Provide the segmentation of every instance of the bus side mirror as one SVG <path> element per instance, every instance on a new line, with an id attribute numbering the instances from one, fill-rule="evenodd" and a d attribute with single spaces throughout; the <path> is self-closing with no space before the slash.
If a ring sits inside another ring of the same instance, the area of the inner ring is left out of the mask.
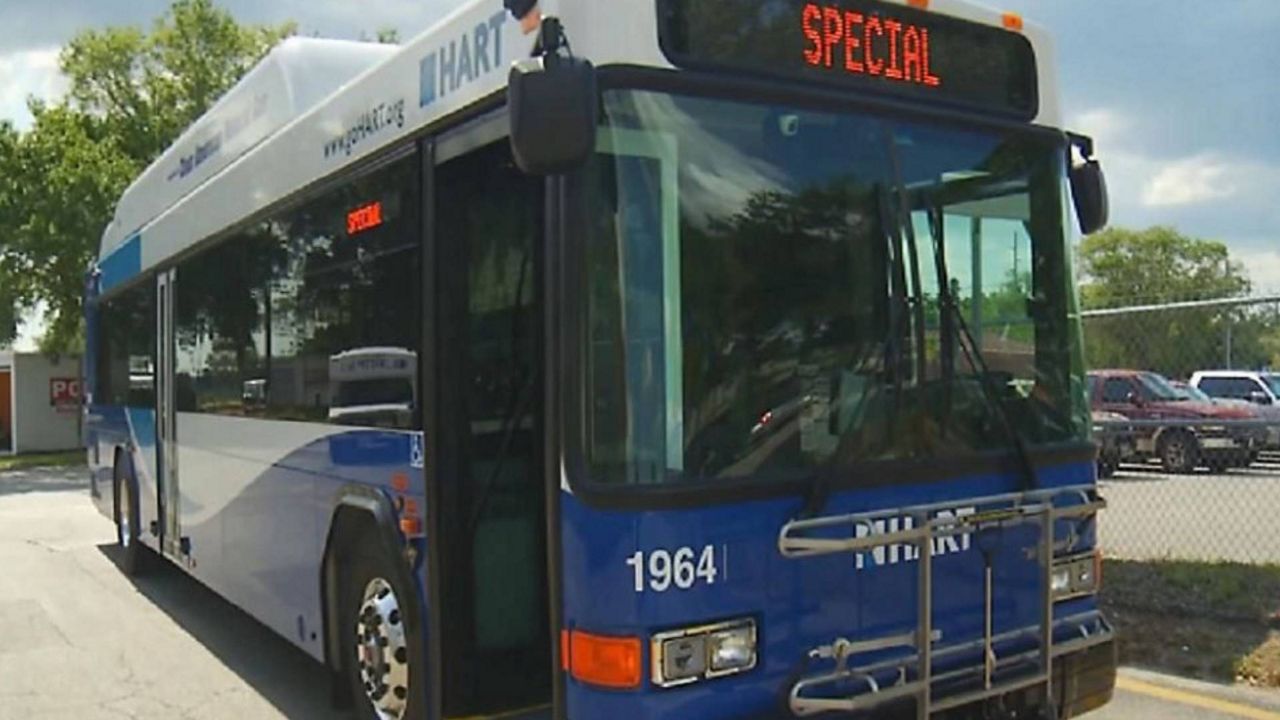
<path id="1" fill-rule="evenodd" d="M 587 60 L 552 53 L 516 62 L 509 73 L 508 98 L 510 118 L 510 141 L 515 161 L 523 172 L 533 175 L 552 175 L 570 172 L 584 164 L 593 154 L 596 142 L 598 102 L 596 68 Z"/>
<path id="2" fill-rule="evenodd" d="M 1079 223 L 1083 234 L 1091 234 L 1103 228 L 1108 223 L 1109 203 L 1105 177 L 1100 164 L 1096 159 L 1087 159 L 1082 164 L 1073 166 L 1069 173 L 1070 186 Z"/>

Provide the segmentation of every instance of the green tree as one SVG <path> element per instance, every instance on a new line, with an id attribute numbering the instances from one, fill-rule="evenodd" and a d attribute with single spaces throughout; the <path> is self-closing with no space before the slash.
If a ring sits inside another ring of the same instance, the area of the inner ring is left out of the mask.
<path id="1" fill-rule="evenodd" d="M 1085 238 L 1078 249 L 1085 284 L 1080 287 L 1085 308 L 1101 308 L 1232 297 L 1246 294 L 1251 288 L 1242 264 L 1231 260 L 1227 246 L 1222 242 L 1185 236 L 1171 227 L 1158 226 L 1138 231 L 1119 228 L 1110 228 Z"/>
<path id="2" fill-rule="evenodd" d="M 279 26 L 239 25 L 229 13 L 214 6 L 212 0 L 177 0 L 147 35 L 135 28 L 112 28 L 84 31 L 72 39 L 62 51 L 59 66 L 70 82 L 68 106 L 103 120 L 120 150 L 144 168 L 268 52 L 279 40 L 295 32 L 292 22 Z"/>
<path id="3" fill-rule="evenodd" d="M 292 23 L 279 26 L 242 25 L 210 0 L 177 0 L 149 31 L 124 27 L 84 31 L 67 43 L 60 56 L 60 68 L 71 86 L 66 98 L 53 106 L 31 100 L 34 123 L 29 131 L 20 134 L 0 125 L 0 221 L 9 231 L 0 238 L 0 307 L 13 304 L 29 310 L 44 301 L 48 331 L 41 344 L 48 351 L 75 351 L 82 345 L 81 304 L 84 272 L 95 255 L 101 234 L 111 218 L 116 200 L 128 183 L 280 40 L 294 31 Z M 0 342 L 5 340 L 5 324 L 0 316 Z"/>
<path id="4" fill-rule="evenodd" d="M 84 274 L 118 195 L 135 172 L 134 165 L 119 153 L 99 120 L 64 106 L 47 107 L 33 102 L 34 126 L 17 147 L 14 182 L 5 194 L 14 205 L 6 243 L 3 285 L 13 288 L 16 302 L 29 309 L 40 299 L 46 303 L 48 326 L 41 348 L 51 351 L 72 351 L 82 345 L 81 314 Z"/>
<path id="5" fill-rule="evenodd" d="M 12 230 L 11 226 L 9 231 L 0 232 L 0 349 L 12 344 L 16 330 L 17 312 L 21 293 L 18 283 L 22 278 L 16 274 L 3 271 L 17 262 L 17 257 L 4 239 Z M 0 121 L 0 222 L 7 226 L 16 213 L 17 164 L 17 151 L 20 140 L 19 134 L 8 121 Z"/>
<path id="6" fill-rule="evenodd" d="M 1186 236 L 1169 227 L 1157 226 L 1140 231 L 1112 228 L 1085 238 L 1078 249 L 1082 275 L 1081 297 L 1085 308 L 1114 308 L 1246 296 L 1252 288 L 1242 265 L 1232 260 L 1225 243 Z M 1085 342 L 1090 367 L 1124 367 L 1153 370 L 1175 377 L 1183 377 L 1200 368 L 1221 366 L 1226 356 L 1227 324 L 1232 326 L 1233 362 L 1255 364 L 1266 355 L 1267 321 L 1263 316 L 1241 310 L 1212 308 L 1167 310 L 1092 317 L 1085 322 Z"/>

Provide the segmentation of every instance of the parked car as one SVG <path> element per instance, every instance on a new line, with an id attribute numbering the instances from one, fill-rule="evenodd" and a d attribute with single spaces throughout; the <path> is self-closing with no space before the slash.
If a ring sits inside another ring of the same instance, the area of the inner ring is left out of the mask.
<path id="1" fill-rule="evenodd" d="M 1271 444 L 1271 431 L 1280 429 L 1280 422 L 1273 426 L 1264 424 L 1267 420 L 1263 411 L 1267 409 L 1244 400 L 1228 398 L 1214 398 L 1186 382 L 1170 380 L 1170 384 L 1189 400 L 1237 408 L 1249 414 L 1251 418 L 1260 422 L 1256 427 L 1246 428 L 1238 428 L 1239 432 L 1252 438 L 1253 449 L 1245 462 L 1240 462 L 1239 467 L 1246 467 L 1257 460 L 1261 449 Z M 1280 406 L 1274 406 L 1274 413 L 1280 413 Z"/>
<path id="2" fill-rule="evenodd" d="M 1269 423 L 1266 445 L 1274 449 L 1280 449 L 1280 373 L 1233 370 L 1212 370 L 1195 372 L 1188 383 L 1208 395 L 1217 399 L 1247 402 L 1258 408 L 1260 416 Z"/>
<path id="3" fill-rule="evenodd" d="M 1213 397 L 1227 398 L 1245 400 L 1261 405 L 1280 405 L 1280 373 L 1237 370 L 1205 370 L 1194 373 L 1188 382 Z"/>
<path id="4" fill-rule="evenodd" d="M 1136 448 L 1138 457 L 1158 459 L 1166 472 L 1185 473 L 1203 465 L 1214 472 L 1222 472 L 1230 467 L 1243 465 L 1258 448 L 1251 428 L 1217 424 L 1222 422 L 1254 419 L 1255 415 L 1247 408 L 1192 400 L 1172 386 L 1166 378 L 1154 372 L 1131 370 L 1098 370 L 1089 373 L 1089 388 L 1092 410 L 1115 413 L 1135 421 L 1180 421 L 1166 425 L 1145 422 L 1137 426 Z"/>

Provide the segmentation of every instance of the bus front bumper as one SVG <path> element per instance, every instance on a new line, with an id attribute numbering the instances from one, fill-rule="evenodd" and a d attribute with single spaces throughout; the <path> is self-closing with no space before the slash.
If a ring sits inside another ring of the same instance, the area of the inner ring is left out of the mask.
<path id="1" fill-rule="evenodd" d="M 1063 655 L 1056 660 L 1054 671 L 1055 679 L 1054 686 L 1060 694 L 1059 705 L 1062 719 L 1077 717 L 1107 704 L 1113 696 L 1117 672 L 1117 647 L 1114 637 L 1103 642 L 1073 653 Z"/>

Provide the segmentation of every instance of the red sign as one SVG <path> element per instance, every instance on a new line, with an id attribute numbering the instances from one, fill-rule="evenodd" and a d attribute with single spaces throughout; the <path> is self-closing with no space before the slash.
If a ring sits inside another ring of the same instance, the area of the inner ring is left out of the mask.
<path id="1" fill-rule="evenodd" d="M 60 410 L 78 407 L 81 402 L 81 392 L 82 386 L 80 378 L 50 378 L 50 405 Z"/>
<path id="2" fill-rule="evenodd" d="M 383 222 L 382 203 L 377 201 L 352 209 L 347 215 L 347 231 L 349 235 L 354 235 L 380 226 Z"/>
<path id="3" fill-rule="evenodd" d="M 897 20 L 891 17 L 850 11 L 837 7 L 808 3 L 804 7 L 801 19 L 802 30 L 807 41 L 803 54 L 807 65 L 858 75 L 876 76 L 924 87 L 939 87 L 942 80 L 931 71 L 929 29 L 923 26 Z"/>

